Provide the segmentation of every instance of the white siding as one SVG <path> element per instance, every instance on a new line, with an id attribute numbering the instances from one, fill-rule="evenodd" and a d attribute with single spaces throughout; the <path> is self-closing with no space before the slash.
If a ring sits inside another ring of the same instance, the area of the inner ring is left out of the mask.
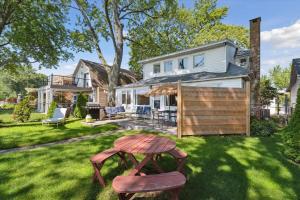
<path id="1" fill-rule="evenodd" d="M 206 87 L 218 87 L 239 88 L 243 88 L 243 82 L 242 78 L 236 78 L 234 79 L 213 80 L 200 82 L 182 83 L 183 85 L 188 86 Z"/>
<path id="2" fill-rule="evenodd" d="M 232 57 L 230 60 L 233 60 L 232 49 L 236 49 L 232 47 L 231 48 L 224 46 L 223 47 L 219 47 L 214 49 L 204 51 L 200 51 L 196 53 L 188 55 L 183 56 L 179 56 L 155 62 L 148 63 L 143 65 L 143 79 L 147 79 L 158 76 L 163 76 L 181 74 L 200 72 L 204 71 L 211 72 L 226 72 L 227 65 L 229 57 Z M 204 62 L 204 66 L 203 66 L 196 68 L 193 67 L 193 56 L 198 55 L 203 53 L 205 61 Z M 187 69 L 182 70 L 178 69 L 178 59 L 181 58 L 188 58 L 187 64 L 188 63 Z M 173 68 L 172 72 L 166 73 L 164 71 L 164 62 L 166 61 L 172 61 L 173 63 Z M 153 65 L 160 63 L 160 65 L 161 69 L 159 74 L 154 74 L 153 71 Z M 226 52 L 226 48 L 228 48 L 228 52 L 229 52 L 228 58 L 227 59 Z"/>
<path id="3" fill-rule="evenodd" d="M 295 107 L 295 106 L 297 99 L 297 92 L 300 84 L 300 80 L 298 76 L 297 79 L 297 81 L 296 82 L 291 89 L 291 106 L 294 107 Z"/>
<path id="4" fill-rule="evenodd" d="M 83 87 L 83 83 L 84 85 L 83 81 L 84 75 L 85 73 L 90 73 L 89 72 L 89 68 L 83 65 L 80 67 L 79 68 L 76 74 L 75 74 L 77 85 L 79 87 Z M 88 86 L 91 87 L 91 79 L 90 74 L 88 74 L 88 78 L 87 76 L 88 82 Z"/>

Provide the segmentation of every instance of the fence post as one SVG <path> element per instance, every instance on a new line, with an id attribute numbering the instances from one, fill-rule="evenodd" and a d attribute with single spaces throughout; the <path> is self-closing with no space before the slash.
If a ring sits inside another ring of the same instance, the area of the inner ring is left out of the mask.
<path id="1" fill-rule="evenodd" d="M 182 107 L 183 109 L 182 102 L 182 91 L 181 82 L 179 79 L 177 87 L 177 137 L 180 138 L 182 137 L 182 118 L 183 112 Z"/>
<path id="2" fill-rule="evenodd" d="M 245 87 L 246 97 L 246 135 L 249 136 L 250 136 L 250 112 L 251 112 L 250 108 L 251 110 L 250 105 L 250 81 L 247 80 L 246 83 Z"/>

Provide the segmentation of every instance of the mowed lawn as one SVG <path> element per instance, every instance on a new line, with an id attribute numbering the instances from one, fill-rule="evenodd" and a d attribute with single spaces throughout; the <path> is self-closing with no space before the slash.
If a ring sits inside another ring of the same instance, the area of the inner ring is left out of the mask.
<path id="1" fill-rule="evenodd" d="M 31 117 L 29 121 L 25 123 L 17 123 L 13 121 L 12 116 L 12 111 L 0 111 L 0 119 L 3 123 L 0 123 L 0 149 L 7 149 L 11 148 L 28 146 L 38 144 L 42 144 L 80 136 L 89 135 L 95 134 L 111 130 L 114 130 L 118 128 L 116 125 L 110 124 L 94 127 L 88 127 L 83 125 L 80 120 L 76 120 L 72 119 L 67 121 L 65 125 L 60 125 L 57 129 L 56 125 L 42 125 L 40 121 L 41 119 L 46 118 L 44 114 L 36 113 L 32 113 Z"/>
<path id="2" fill-rule="evenodd" d="M 300 167 L 287 161 L 281 154 L 280 149 L 281 144 L 277 137 L 262 138 L 233 136 L 229 137 L 188 137 L 178 140 L 172 136 L 168 136 L 172 139 L 177 141 L 177 146 L 187 152 L 189 156 L 186 168 L 188 180 L 186 185 L 182 191 L 180 197 L 185 200 L 212 199 L 240 200 L 245 199 L 274 199 L 283 200 L 291 199 L 295 200 L 300 199 Z M 91 181 L 92 169 L 89 159 L 90 156 L 112 146 L 114 141 L 120 136 L 133 132 L 126 132 L 116 135 L 102 136 L 97 138 L 70 144 L 57 145 L 50 147 L 45 147 L 34 150 L 0 155 L 0 199 L 18 199 L 22 200 L 43 199 L 87 199 L 110 200 L 118 199 L 111 186 L 111 182 L 115 176 L 128 173 L 123 167 L 117 165 L 117 158 L 108 160 L 102 171 L 104 176 L 108 183 L 107 187 L 103 189 Z M 167 171 L 175 170 L 175 163 L 172 158 L 164 156 L 158 163 Z M 165 193 L 158 199 L 166 199 Z M 146 168 L 151 172 L 151 166 Z"/>

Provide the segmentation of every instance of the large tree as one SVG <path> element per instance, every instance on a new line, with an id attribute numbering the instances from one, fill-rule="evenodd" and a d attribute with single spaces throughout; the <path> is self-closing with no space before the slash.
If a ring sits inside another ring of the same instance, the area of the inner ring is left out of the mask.
<path id="1" fill-rule="evenodd" d="M 285 68 L 280 66 L 281 65 L 277 65 L 270 69 L 269 74 L 270 72 L 270 77 L 274 85 L 280 90 L 285 89 L 289 86 L 290 78 L 291 68 L 291 64 L 290 66 Z"/>
<path id="2" fill-rule="evenodd" d="M 130 67 L 135 73 L 141 75 L 142 70 L 141 65 L 137 63 L 140 60 L 184 49 L 193 47 L 213 41 L 216 41 L 224 39 L 230 39 L 237 42 L 240 47 L 248 47 L 249 45 L 248 30 L 241 26 L 227 25 L 222 23 L 221 20 L 227 15 L 228 9 L 227 7 L 217 7 L 217 0 L 197 0 L 193 9 L 189 9 L 182 6 L 175 9 L 169 9 L 162 17 L 154 19 L 150 17 L 146 17 L 145 22 L 142 26 L 131 27 L 129 34 L 131 37 L 130 46 L 131 50 Z"/>
<path id="3" fill-rule="evenodd" d="M 0 0 L 0 68 L 13 69 L 13 70 L 18 66 L 27 66 L 35 63 L 40 67 L 49 67 L 57 66 L 60 60 L 68 60 L 72 55 L 67 50 L 70 45 L 70 40 L 65 26 L 67 14 L 67 2 L 64 0 L 35 0 L 31 1 L 27 0 Z"/>
<path id="4" fill-rule="evenodd" d="M 79 11 L 77 26 L 76 30 L 72 34 L 73 39 L 75 40 L 78 47 L 85 50 L 96 51 L 99 59 L 105 68 L 108 74 L 108 99 L 109 105 L 115 105 L 115 88 L 118 83 L 120 69 L 122 61 L 124 44 L 126 40 L 131 40 L 130 35 L 125 34 L 130 27 L 137 27 L 142 26 L 148 17 L 154 19 L 159 17 L 163 11 L 172 7 L 176 2 L 169 0 L 162 1 L 158 0 L 141 0 L 137 1 L 133 0 L 103 0 L 102 5 L 99 1 L 75 0 L 75 6 L 72 7 Z M 114 50 L 114 59 L 112 64 L 108 63 L 107 59 L 104 55 L 103 46 L 104 41 L 110 42 Z"/>
<path id="5" fill-rule="evenodd" d="M 8 97 L 16 97 L 18 93 L 19 94 L 23 94 L 23 96 L 26 92 L 25 88 L 37 88 L 43 86 L 44 82 L 47 78 L 47 76 L 43 74 L 37 73 L 35 69 L 34 69 L 30 66 L 19 66 L 14 68 L 14 71 L 6 69 L 4 69 L 0 70 L 0 99 L 2 99 Z"/>

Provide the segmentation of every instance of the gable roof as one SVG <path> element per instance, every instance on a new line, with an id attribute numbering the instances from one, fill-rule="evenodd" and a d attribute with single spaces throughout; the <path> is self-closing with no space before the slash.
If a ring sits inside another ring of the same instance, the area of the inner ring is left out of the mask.
<path id="1" fill-rule="evenodd" d="M 227 40 L 223 40 L 215 42 L 208 43 L 194 48 L 191 48 L 167 54 L 146 59 L 142 60 L 137 63 L 141 64 L 145 64 L 151 62 L 155 62 L 160 60 L 167 59 L 179 56 L 182 56 L 194 53 L 198 53 L 197 52 L 215 48 L 223 46 L 228 45 L 235 47 L 237 47 L 231 40 L 225 39 Z"/>
<path id="2" fill-rule="evenodd" d="M 295 58 L 294 60 L 293 58 L 292 65 L 292 66 L 290 78 L 290 83 L 288 88 L 287 91 L 290 91 L 292 87 L 296 82 L 297 80 L 297 76 L 300 76 L 300 58 Z"/>
<path id="3" fill-rule="evenodd" d="M 185 82 L 204 81 L 216 79 L 221 79 L 239 77 L 248 77 L 249 72 L 246 68 L 230 63 L 229 64 L 227 70 L 228 71 L 223 73 L 207 72 L 202 72 L 192 73 L 177 75 L 161 76 L 139 81 L 134 83 L 123 86 L 124 87 L 130 88 L 131 87 L 148 86 L 166 83 L 174 83 L 179 81 Z"/>
<path id="4" fill-rule="evenodd" d="M 89 68 L 89 70 L 91 78 L 92 86 L 95 87 L 107 88 L 108 84 L 108 76 L 107 72 L 102 64 L 93 62 L 91 61 L 80 59 L 79 63 L 78 63 L 76 68 L 73 74 L 74 75 L 76 74 L 79 68 L 80 67 L 84 65 L 85 66 Z M 124 69 L 120 69 L 119 80 L 118 86 L 123 85 L 129 84 L 133 83 L 137 81 L 133 73 L 128 70 Z"/>

